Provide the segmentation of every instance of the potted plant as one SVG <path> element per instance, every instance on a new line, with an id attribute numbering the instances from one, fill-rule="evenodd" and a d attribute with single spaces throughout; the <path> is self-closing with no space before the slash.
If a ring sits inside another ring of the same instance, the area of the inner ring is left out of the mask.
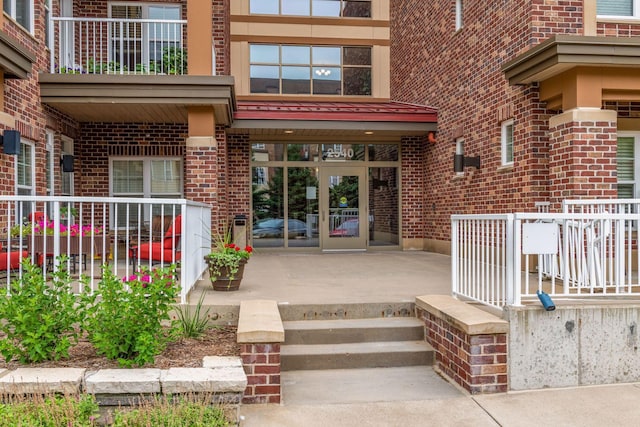
<path id="1" fill-rule="evenodd" d="M 253 253 L 253 249 L 250 245 L 242 248 L 232 242 L 230 230 L 223 235 L 215 239 L 212 252 L 205 256 L 208 267 L 210 279 L 214 290 L 225 291 L 231 291 L 239 289 L 240 283 L 243 275 L 244 267 Z"/>

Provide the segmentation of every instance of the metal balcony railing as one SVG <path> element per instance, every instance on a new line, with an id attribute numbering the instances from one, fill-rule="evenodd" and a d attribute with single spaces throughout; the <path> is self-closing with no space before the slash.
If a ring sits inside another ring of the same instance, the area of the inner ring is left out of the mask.
<path id="1" fill-rule="evenodd" d="M 49 37 L 51 41 L 50 73 L 62 74 L 187 74 L 187 63 L 184 41 L 186 37 L 186 20 L 122 19 L 66 17 L 53 17 Z"/>

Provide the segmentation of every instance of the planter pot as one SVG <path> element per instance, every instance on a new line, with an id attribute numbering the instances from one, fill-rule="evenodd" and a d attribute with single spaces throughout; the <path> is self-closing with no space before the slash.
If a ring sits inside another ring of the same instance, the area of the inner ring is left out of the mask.
<path id="1" fill-rule="evenodd" d="M 223 267 L 219 268 L 220 274 L 216 280 L 210 279 L 214 290 L 219 291 L 234 291 L 239 289 L 243 274 L 246 261 L 240 263 L 238 270 L 232 279 L 230 279 L 230 275 L 228 271 L 227 267 Z M 212 273 L 212 266 L 211 261 L 208 261 L 209 267 L 210 278 L 214 276 Z"/>

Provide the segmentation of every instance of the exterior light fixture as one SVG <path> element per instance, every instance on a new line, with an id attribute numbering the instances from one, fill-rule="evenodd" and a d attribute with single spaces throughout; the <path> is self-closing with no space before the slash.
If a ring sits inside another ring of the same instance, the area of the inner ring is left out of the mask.
<path id="1" fill-rule="evenodd" d="M 364 131 L 365 135 L 371 135 L 375 132 L 371 131 L 365 131 L 365 133 Z"/>
<path id="2" fill-rule="evenodd" d="M 20 132 L 13 130 L 5 130 L 3 136 L 0 136 L 0 142 L 3 146 L 3 150 L 4 154 L 13 155 L 18 155 L 20 152 L 20 138 L 21 140 Z"/>
<path id="3" fill-rule="evenodd" d="M 284 130 L 284 133 L 287 134 L 292 134 L 295 132 L 292 130 Z"/>
<path id="4" fill-rule="evenodd" d="M 72 155 L 63 155 L 61 160 L 62 170 L 64 172 L 74 172 L 74 156 Z"/>

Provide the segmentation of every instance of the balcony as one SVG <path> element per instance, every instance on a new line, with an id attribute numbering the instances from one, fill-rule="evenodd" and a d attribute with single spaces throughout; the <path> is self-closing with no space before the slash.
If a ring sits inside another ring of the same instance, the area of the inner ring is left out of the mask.
<path id="1" fill-rule="evenodd" d="M 188 108 L 212 108 L 217 124 L 230 126 L 236 106 L 233 77 L 228 76 L 216 76 L 213 67 L 210 75 L 187 75 L 186 21 L 162 19 L 125 19 L 74 17 L 53 17 L 49 36 L 51 43 L 50 70 L 39 75 L 41 102 L 80 122 L 173 123 L 188 123 Z"/>
<path id="2" fill-rule="evenodd" d="M 12 282 L 18 280 L 22 274 L 21 260 L 25 259 L 40 266 L 47 274 L 63 267 L 78 279 L 77 286 L 89 286 L 92 291 L 96 291 L 104 265 L 120 277 L 128 277 L 141 267 L 156 268 L 176 264 L 181 288 L 181 302 L 186 302 L 188 293 L 206 270 L 204 255 L 210 252 L 211 244 L 211 212 L 209 206 L 181 199 L 95 198 L 28 196 L 6 196 L 0 205 L 0 288 L 5 288 L 4 292 L 10 293 Z M 87 279 L 86 284 L 81 281 L 82 276 Z"/>
<path id="3" fill-rule="evenodd" d="M 57 74 L 178 75 L 187 74 L 187 60 L 184 40 L 186 36 L 186 20 L 122 19 L 71 17 L 54 17 L 52 21 L 52 33 L 49 38 L 55 42 L 51 50 L 50 73 Z"/>

